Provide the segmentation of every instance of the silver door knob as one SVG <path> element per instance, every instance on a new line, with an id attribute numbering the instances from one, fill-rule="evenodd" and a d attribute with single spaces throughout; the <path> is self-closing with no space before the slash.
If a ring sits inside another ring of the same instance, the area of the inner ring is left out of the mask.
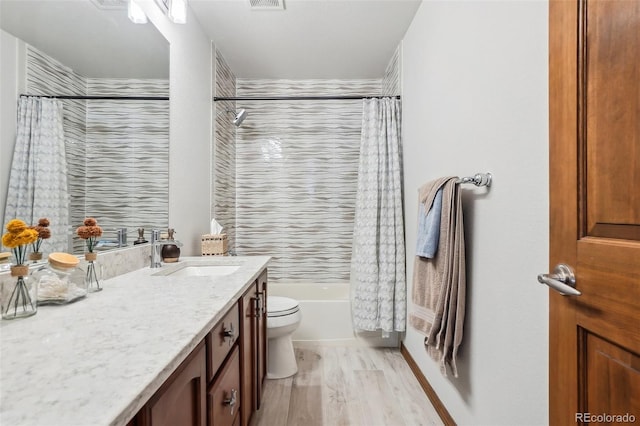
<path id="1" fill-rule="evenodd" d="M 545 284 L 565 296 L 577 296 L 581 295 L 581 292 L 575 289 L 576 283 L 575 275 L 571 267 L 565 264 L 557 264 L 552 274 L 538 274 L 538 280 L 541 284 Z"/>

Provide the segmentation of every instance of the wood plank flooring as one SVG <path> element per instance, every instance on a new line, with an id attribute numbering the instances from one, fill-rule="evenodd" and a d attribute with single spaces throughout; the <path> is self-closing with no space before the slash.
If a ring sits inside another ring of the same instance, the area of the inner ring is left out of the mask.
<path id="1" fill-rule="evenodd" d="M 299 371 L 295 377 L 278 380 L 266 380 L 262 406 L 252 419 L 251 426 L 405 426 L 444 425 L 400 353 L 397 349 L 384 348 L 308 345 L 295 348 Z"/>

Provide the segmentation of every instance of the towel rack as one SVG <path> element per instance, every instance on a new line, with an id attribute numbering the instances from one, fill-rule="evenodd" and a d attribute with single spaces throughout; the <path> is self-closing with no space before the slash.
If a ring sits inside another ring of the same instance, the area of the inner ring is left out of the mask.
<path id="1" fill-rule="evenodd" d="M 492 177 L 491 173 L 478 173 L 471 177 L 465 177 L 459 178 L 456 182 L 457 184 L 461 184 L 471 183 L 479 187 L 483 186 L 490 187 L 492 181 Z"/>

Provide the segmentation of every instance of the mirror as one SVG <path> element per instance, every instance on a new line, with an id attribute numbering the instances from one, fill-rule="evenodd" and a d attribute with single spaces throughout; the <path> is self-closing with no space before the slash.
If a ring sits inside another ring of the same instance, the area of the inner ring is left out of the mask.
<path id="1" fill-rule="evenodd" d="M 103 230 L 102 242 L 96 249 L 107 249 L 118 247 L 118 229 L 127 228 L 127 245 L 131 246 L 138 236 L 137 228 L 145 228 L 147 240 L 151 228 L 168 228 L 169 94 L 169 43 L 152 24 L 134 24 L 128 19 L 126 0 L 1 0 L 0 5 L 0 27 L 3 31 L 3 45 L 18 46 L 18 57 L 25 58 L 13 64 L 0 64 L 3 74 L 6 66 L 13 66 L 18 82 L 14 93 L 49 96 L 69 95 L 114 97 L 107 100 L 63 99 L 65 142 L 69 196 L 69 247 L 65 250 L 56 247 L 55 251 L 67 251 L 79 254 L 85 251 L 84 241 L 76 237 L 75 230 L 86 217 L 95 217 Z M 15 138 L 7 138 L 2 133 L 0 157 L 13 155 Z M 0 173 L 7 174 L 0 182 L 9 182 L 9 169 L 4 167 Z M 42 252 L 50 252 L 45 241 Z M 0 114 L 10 113 L 4 107 Z M 165 99 L 139 99 L 140 97 Z"/>

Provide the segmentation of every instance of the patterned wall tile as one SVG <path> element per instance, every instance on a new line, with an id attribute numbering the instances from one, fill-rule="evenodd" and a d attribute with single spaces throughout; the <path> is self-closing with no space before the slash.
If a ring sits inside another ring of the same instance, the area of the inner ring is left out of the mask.
<path id="1" fill-rule="evenodd" d="M 401 45 L 398 45 L 385 70 L 385 73 L 382 82 L 382 96 L 397 96 L 401 95 Z"/>
<path id="2" fill-rule="evenodd" d="M 270 265 L 270 280 L 296 282 L 348 282 L 349 276 L 362 111 L 362 100 L 328 100 L 324 101 L 237 101 L 237 107 L 247 109 L 249 115 L 237 132 L 236 159 L 237 201 L 237 249 L 239 254 L 266 254 L 275 258 Z M 257 80 L 237 79 L 237 96 L 288 96 L 375 95 L 381 92 L 381 80 Z"/>
<path id="3" fill-rule="evenodd" d="M 169 100 L 88 100 L 87 105 L 87 130 L 86 134 L 87 170 L 85 215 L 100 218 L 101 226 L 110 230 L 127 227 L 130 241 L 135 236 L 137 227 L 166 229 L 169 225 L 168 218 L 169 179 L 168 175 L 169 157 Z M 168 96 L 169 85 L 167 80 L 100 79 L 88 78 L 87 83 L 87 94 L 94 96 Z M 110 238 L 114 238 L 115 234 L 112 230 Z"/>
<path id="4" fill-rule="evenodd" d="M 81 223 L 84 218 L 86 171 L 85 159 L 86 155 L 85 147 L 86 133 L 86 100 L 63 100 L 63 124 L 65 135 L 65 146 L 68 172 L 67 178 L 70 201 L 70 224 Z M 38 95 L 86 95 L 86 79 L 69 68 L 52 58 L 27 44 L 26 89 L 27 94 Z"/>
<path id="5" fill-rule="evenodd" d="M 104 237 L 114 238 L 115 234 L 111 229 L 125 227 L 129 228 L 129 240 L 136 236 L 135 227 L 168 228 L 168 181 L 169 101 L 95 100 L 62 100 L 63 104 L 70 198 L 70 238 L 75 236 L 75 228 L 80 225 L 86 216 L 95 216 L 101 225 L 109 230 Z M 27 93 L 37 95 L 103 95 L 126 96 L 169 96 L 168 80 L 107 79 L 87 79 L 35 48 L 27 46 Z M 83 252 L 83 241 L 73 237 L 72 252 Z"/>
<path id="6" fill-rule="evenodd" d="M 345 282 L 349 281 L 362 114 L 362 100 L 327 100 L 323 101 L 240 101 L 216 104 L 216 111 L 221 111 L 226 106 L 234 110 L 247 109 L 248 116 L 240 128 L 235 128 L 227 114 L 218 115 L 216 122 L 214 211 L 216 217 L 224 217 L 227 224 L 235 225 L 235 247 L 241 255 L 269 255 L 274 258 L 270 266 L 270 280 L 274 282 L 319 283 Z M 246 97 L 292 96 L 399 95 L 400 59 L 397 49 L 382 79 L 354 80 L 282 80 L 236 79 L 218 52 L 216 73 L 216 95 Z"/>
<path id="7" fill-rule="evenodd" d="M 228 249 L 234 252 L 236 248 L 236 127 L 232 121 L 232 113 L 224 112 L 227 110 L 236 111 L 236 104 L 233 100 L 232 101 L 216 102 L 214 112 L 216 113 L 215 128 L 214 158 L 213 177 L 213 190 L 211 215 L 224 227 L 224 231 L 228 237 Z M 214 96 L 233 97 L 236 93 L 236 78 L 220 53 L 216 49 L 216 55 L 215 92 Z"/>

